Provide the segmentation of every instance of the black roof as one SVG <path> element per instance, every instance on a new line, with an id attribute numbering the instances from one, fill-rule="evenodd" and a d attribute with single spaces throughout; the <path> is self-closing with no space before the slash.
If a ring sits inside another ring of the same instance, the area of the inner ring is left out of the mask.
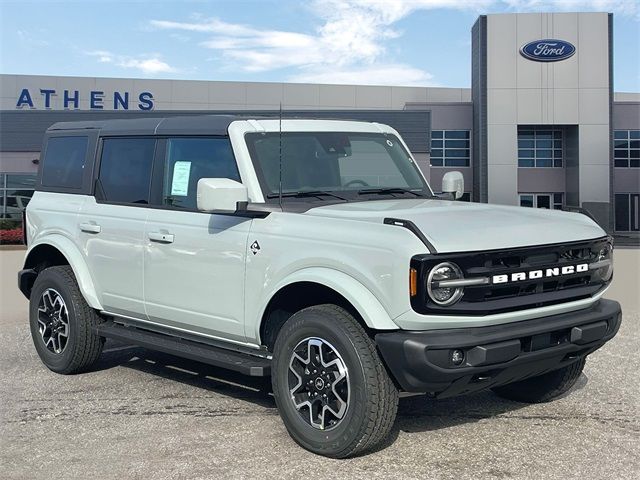
<path id="1" fill-rule="evenodd" d="M 90 129 L 124 133 L 134 133 L 133 127 L 139 128 L 140 134 L 152 134 L 162 121 L 158 133 L 168 134 L 168 128 L 176 128 L 179 133 L 193 133 L 226 135 L 228 126 L 232 121 L 241 119 L 278 118 L 279 114 L 278 110 L 213 110 L 209 111 L 169 110 L 150 112 L 129 111 L 85 110 L 56 111 L 52 110 L 23 110 L 9 111 L 0 111 L 0 151 L 11 152 L 36 152 L 40 150 L 45 132 L 49 129 Z M 428 152 L 430 143 L 431 112 L 422 110 L 284 110 L 282 114 L 283 118 L 304 118 L 376 122 L 390 125 L 400 133 L 413 153 Z"/>
<path id="2" fill-rule="evenodd" d="M 58 122 L 49 127 L 48 131 L 92 129 L 100 130 L 100 134 L 108 134 L 158 135 L 195 134 L 226 135 L 230 124 L 234 121 L 253 117 L 230 115 L 198 115 L 194 116 L 148 117 L 125 119 L 95 120 L 88 121 Z"/>

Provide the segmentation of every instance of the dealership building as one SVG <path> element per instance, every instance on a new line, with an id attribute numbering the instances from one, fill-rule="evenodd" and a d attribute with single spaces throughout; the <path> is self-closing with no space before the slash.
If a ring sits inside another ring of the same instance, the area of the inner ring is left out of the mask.
<path id="1" fill-rule="evenodd" d="M 54 122 L 65 121 L 215 113 L 240 113 L 252 115 L 277 115 L 281 105 L 284 117 L 344 118 L 388 123 L 400 132 L 435 191 L 439 190 L 442 177 L 447 171 L 460 170 L 465 178 L 465 200 L 543 208 L 583 207 L 608 231 L 638 240 L 640 225 L 640 93 L 613 92 L 612 15 L 605 13 L 529 13 L 479 16 L 472 29 L 472 88 L 446 88 L 132 79 L 6 75 L 0 75 L 0 213 L 5 218 L 18 218 L 32 191 L 43 133 Z"/>

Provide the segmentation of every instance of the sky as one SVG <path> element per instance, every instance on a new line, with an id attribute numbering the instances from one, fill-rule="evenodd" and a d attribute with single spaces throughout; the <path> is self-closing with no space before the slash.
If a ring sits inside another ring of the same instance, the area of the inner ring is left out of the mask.
<path id="1" fill-rule="evenodd" d="M 74 76 L 244 81 L 256 81 L 469 87 L 471 80 L 471 28 L 478 15 L 488 13 L 571 11 L 605 11 L 614 13 L 614 87 L 616 91 L 640 92 L 640 0 L 278 0 L 234 0 L 134 1 L 80 0 L 64 1 L 0 0 L 0 73 Z"/>

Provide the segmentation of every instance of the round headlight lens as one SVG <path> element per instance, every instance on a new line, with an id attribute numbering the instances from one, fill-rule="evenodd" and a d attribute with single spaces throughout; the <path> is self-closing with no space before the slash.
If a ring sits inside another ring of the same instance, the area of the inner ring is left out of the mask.
<path id="1" fill-rule="evenodd" d="M 463 287 L 453 287 L 441 286 L 438 282 L 449 280 L 459 280 L 464 278 L 459 267 L 453 263 L 445 262 L 437 265 L 431 269 L 427 279 L 427 291 L 430 299 L 438 305 L 447 306 L 454 304 L 463 296 Z"/>
<path id="2" fill-rule="evenodd" d="M 598 269 L 597 273 L 603 281 L 607 282 L 611 280 L 613 273 L 613 248 L 609 243 L 607 246 L 601 249 L 598 253 L 597 262 L 604 261 L 609 261 L 609 264 L 605 266 Z"/>

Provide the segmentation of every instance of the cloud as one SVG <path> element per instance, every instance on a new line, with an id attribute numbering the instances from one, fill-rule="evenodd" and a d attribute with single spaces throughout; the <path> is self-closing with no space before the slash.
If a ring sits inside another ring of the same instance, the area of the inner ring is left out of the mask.
<path id="1" fill-rule="evenodd" d="M 386 46 L 403 34 L 394 27 L 399 21 L 418 10 L 452 9 L 481 13 L 497 11 L 569 11 L 601 10 L 639 17 L 640 13 L 640 2 L 635 0 L 368 0 L 312 0 L 311 10 L 319 20 L 318 26 L 310 32 L 299 32 L 260 28 L 244 24 L 230 23 L 220 19 L 197 16 L 190 21 L 150 20 L 150 28 L 171 31 L 173 35 L 183 31 L 203 35 L 198 44 L 202 47 L 216 51 L 228 63 L 227 67 L 253 73 L 285 69 L 294 70 L 288 80 L 310 82 L 433 85 L 433 75 L 417 67 L 390 60 Z"/>
<path id="2" fill-rule="evenodd" d="M 189 22 L 161 20 L 150 20 L 150 26 L 157 29 L 201 33 L 208 37 L 199 42 L 200 46 L 218 51 L 229 64 L 246 72 L 256 73 L 280 69 L 295 69 L 289 80 L 335 83 L 377 83 L 430 84 L 432 77 L 430 73 L 411 66 L 385 61 L 385 41 L 400 36 L 390 25 L 406 14 L 401 11 L 396 11 L 395 2 L 362 2 L 326 0 L 316 0 L 312 9 L 322 20 L 322 24 L 312 33 L 306 33 L 258 28 L 248 25 L 229 23 L 217 18 L 199 19 Z M 448 4 L 457 4 L 451 0 Z"/>
<path id="3" fill-rule="evenodd" d="M 129 58 L 125 59 L 122 59 L 116 63 L 119 66 L 126 68 L 132 68 L 140 70 L 145 73 L 151 74 L 158 73 L 166 73 L 175 72 L 176 70 L 165 62 L 157 58 L 142 59 Z"/>
<path id="4" fill-rule="evenodd" d="M 141 56 L 135 57 L 115 54 L 108 51 L 100 50 L 84 52 L 85 54 L 97 58 L 99 63 L 108 63 L 113 64 L 119 67 L 138 70 L 146 74 L 171 73 L 178 71 L 161 59 L 159 55 L 155 54 L 148 56 Z"/>
<path id="5" fill-rule="evenodd" d="M 182 42 L 187 42 L 192 38 L 187 35 L 185 35 L 177 33 L 173 33 L 169 36 L 173 39 Z"/>
<path id="6" fill-rule="evenodd" d="M 375 85 L 414 86 L 434 85 L 432 75 L 420 69 L 403 64 L 375 64 L 371 66 L 358 68 L 346 68 L 329 71 L 317 69 L 315 68 L 305 72 L 297 73 L 289 77 L 289 81 L 295 82 L 306 83 L 344 84 Z"/>
<path id="7" fill-rule="evenodd" d="M 25 45 L 38 48 L 50 46 L 50 42 L 34 35 L 30 31 L 22 30 L 18 29 L 16 33 L 22 44 Z M 45 33 L 44 31 L 39 33 Z"/>

